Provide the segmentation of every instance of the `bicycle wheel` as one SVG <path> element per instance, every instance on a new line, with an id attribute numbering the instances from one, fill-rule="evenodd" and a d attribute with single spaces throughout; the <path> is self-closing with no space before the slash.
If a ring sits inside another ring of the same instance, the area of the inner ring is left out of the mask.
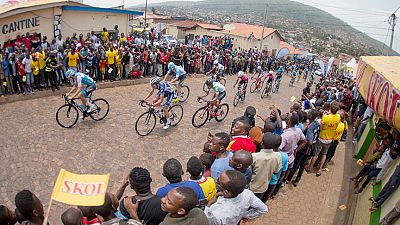
<path id="1" fill-rule="evenodd" d="M 171 126 L 176 126 L 181 120 L 183 116 L 183 107 L 180 105 L 173 105 L 175 106 L 170 107 L 168 111 L 170 116 L 171 124 Z"/>
<path id="2" fill-rule="evenodd" d="M 220 109 L 218 110 L 217 115 L 215 118 L 216 121 L 220 122 L 225 119 L 228 114 L 229 110 L 229 105 L 225 103 L 221 105 L 220 104 Z"/>
<path id="3" fill-rule="evenodd" d="M 275 93 L 277 89 L 276 86 L 277 88 L 277 82 L 274 82 L 273 86 L 272 84 L 272 93 Z"/>
<path id="4" fill-rule="evenodd" d="M 156 123 L 156 117 L 153 113 L 147 112 L 145 112 L 139 116 L 135 124 L 135 129 L 137 134 L 141 136 L 145 136 L 151 133 L 155 127 Z"/>
<path id="5" fill-rule="evenodd" d="M 226 79 L 223 77 L 221 77 L 219 81 L 224 87 L 226 83 Z"/>
<path id="6" fill-rule="evenodd" d="M 180 102 L 185 102 L 188 98 L 190 94 L 190 90 L 188 86 L 187 85 L 183 85 L 181 88 L 181 91 Z"/>
<path id="7" fill-rule="evenodd" d="M 261 98 L 262 98 L 266 97 L 264 96 L 267 95 L 267 87 L 269 86 L 267 86 L 262 90 L 261 94 Z"/>
<path id="8" fill-rule="evenodd" d="M 253 81 L 250 87 L 250 92 L 253 93 L 256 91 L 257 82 L 256 81 L 257 80 Z"/>
<path id="9" fill-rule="evenodd" d="M 56 115 L 56 120 L 59 125 L 64 128 L 70 128 L 76 124 L 79 116 L 79 113 L 77 108 L 71 104 L 65 104 L 58 109 Z"/>
<path id="10" fill-rule="evenodd" d="M 239 102 L 241 97 L 239 93 L 237 93 L 234 98 L 233 103 L 234 106 L 236 107 L 237 106 Z"/>
<path id="11" fill-rule="evenodd" d="M 207 106 L 206 106 L 199 108 L 194 114 L 192 118 L 192 125 L 197 128 L 199 128 L 205 124 L 206 123 L 209 116 L 209 112 Z"/>
<path id="12" fill-rule="evenodd" d="M 99 98 L 94 100 L 93 99 L 93 103 L 97 108 L 88 115 L 94 120 L 97 121 L 99 121 L 103 119 L 108 115 L 109 111 L 109 104 L 105 99 Z"/>

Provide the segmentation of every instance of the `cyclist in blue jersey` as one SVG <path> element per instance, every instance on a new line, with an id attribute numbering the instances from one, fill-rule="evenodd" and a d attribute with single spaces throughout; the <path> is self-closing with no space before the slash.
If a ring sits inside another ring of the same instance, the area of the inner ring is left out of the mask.
<path id="1" fill-rule="evenodd" d="M 172 62 L 171 61 L 168 65 L 168 71 L 163 80 L 165 82 L 167 79 L 168 75 L 171 75 L 175 77 L 170 81 L 170 82 L 175 85 L 175 84 L 178 80 L 177 89 L 177 100 L 178 102 L 181 96 L 181 88 L 185 79 L 186 79 L 186 72 L 181 66 L 177 66 Z"/>
<path id="2" fill-rule="evenodd" d="M 280 66 L 277 71 L 276 76 L 277 81 L 279 78 L 279 81 L 282 77 L 282 73 L 283 75 L 284 70 L 283 66 Z"/>
<path id="3" fill-rule="evenodd" d="M 171 123 L 170 118 L 170 116 L 168 110 L 174 96 L 174 91 L 172 86 L 166 82 L 162 81 L 157 77 L 154 77 L 150 79 L 150 84 L 152 88 L 152 89 L 148 94 L 141 102 L 146 100 L 151 97 L 155 90 L 158 90 L 157 95 L 157 96 L 153 101 L 152 105 L 155 107 L 160 106 L 162 105 L 163 109 L 163 112 L 165 116 L 164 119 L 164 125 L 163 129 L 167 129 L 169 128 Z M 163 104 L 163 102 L 165 98 L 165 102 Z"/>
<path id="4" fill-rule="evenodd" d="M 69 69 L 66 73 L 66 78 L 69 79 L 73 80 L 74 86 L 73 84 L 73 88 L 65 95 L 69 98 L 67 99 L 79 98 L 82 102 L 82 107 L 85 111 L 87 107 L 87 112 L 92 112 L 95 107 L 95 105 L 89 101 L 88 100 L 88 99 L 92 92 L 96 90 L 96 86 L 92 78 L 87 75 L 83 73 L 77 72 L 71 69 Z"/>
<path id="5" fill-rule="evenodd" d="M 211 89 L 212 89 L 216 92 L 215 93 L 211 101 L 210 102 L 212 106 L 216 106 L 218 109 L 220 106 L 221 101 L 225 98 L 226 94 L 226 90 L 224 86 L 218 81 L 216 81 L 212 79 L 208 79 L 206 82 L 208 89 L 203 96 L 198 96 L 198 99 L 203 99 L 203 98 L 208 96 Z"/>
<path id="6" fill-rule="evenodd" d="M 258 73 L 256 80 L 257 79 L 258 79 L 264 76 L 264 72 L 260 64 L 258 67 L 257 65 L 256 73 Z"/>

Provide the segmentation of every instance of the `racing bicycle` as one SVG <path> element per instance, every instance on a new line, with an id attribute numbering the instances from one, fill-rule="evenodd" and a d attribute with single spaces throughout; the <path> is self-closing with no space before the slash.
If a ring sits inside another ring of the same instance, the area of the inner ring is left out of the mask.
<path id="1" fill-rule="evenodd" d="M 172 88 L 173 86 L 174 93 L 174 97 L 173 101 L 174 103 L 179 102 L 185 102 L 188 98 L 190 94 L 190 90 L 188 86 L 186 85 L 182 85 L 181 88 L 181 94 L 178 99 L 177 88 L 175 85 L 171 84 Z"/>
<path id="2" fill-rule="evenodd" d="M 102 98 L 98 98 L 91 101 L 92 96 L 92 92 L 89 96 L 88 101 L 95 105 L 95 110 L 88 112 L 80 105 L 74 101 L 80 98 L 67 99 L 69 98 L 63 93 L 62 97 L 66 103 L 58 109 L 56 113 L 56 120 L 59 125 L 64 128 L 70 128 L 76 124 L 78 120 L 79 116 L 79 110 L 82 114 L 82 119 L 85 119 L 87 117 L 91 117 L 93 120 L 98 121 L 102 120 L 108 115 L 109 111 L 109 104 L 106 100 Z"/>
<path id="3" fill-rule="evenodd" d="M 262 92 L 261 93 L 261 98 L 264 98 L 265 96 L 269 96 L 269 94 L 270 94 L 272 90 L 272 86 L 274 82 L 275 81 L 270 81 L 272 82 L 267 82 L 267 83 L 264 88 Z"/>
<path id="4" fill-rule="evenodd" d="M 289 83 L 289 87 L 293 87 L 294 86 L 295 78 L 296 80 L 296 75 L 291 75 L 291 79 Z"/>
<path id="5" fill-rule="evenodd" d="M 238 85 L 238 89 L 233 101 L 233 105 L 236 107 L 241 99 L 241 101 L 244 101 L 245 99 L 246 88 L 247 84 L 243 89 L 242 86 L 244 85 Z"/>
<path id="6" fill-rule="evenodd" d="M 272 88 L 272 92 L 274 93 L 278 93 L 280 87 L 280 83 L 282 78 L 278 79 L 275 79 L 275 81 Z"/>
<path id="7" fill-rule="evenodd" d="M 205 101 L 201 98 L 198 98 L 197 102 L 201 103 L 206 102 L 206 105 L 198 109 L 194 114 L 192 118 L 192 125 L 197 128 L 199 128 L 204 125 L 207 121 L 213 119 L 214 117 L 216 121 L 219 122 L 223 121 L 226 117 L 229 111 L 229 105 L 225 103 L 221 104 L 219 108 L 213 107 L 210 101 Z"/>
<path id="8" fill-rule="evenodd" d="M 158 110 L 157 111 L 153 105 L 143 101 L 142 101 L 138 104 L 143 107 L 148 107 L 148 111 L 141 114 L 136 121 L 135 126 L 135 130 L 138 135 L 142 136 L 146 136 L 150 134 L 154 129 L 156 125 L 157 121 L 157 116 L 158 118 L 160 123 L 163 124 L 165 123 L 166 119 L 163 113 L 162 109 Z M 168 111 L 170 115 L 171 125 L 172 126 L 176 126 L 181 120 L 183 116 L 183 107 L 180 105 L 172 105 L 174 106 L 169 106 Z"/>
<path id="9" fill-rule="evenodd" d="M 254 77 L 251 78 L 253 81 L 251 85 L 250 86 L 250 92 L 253 93 L 256 91 L 258 91 L 262 89 L 264 82 L 266 78 L 263 76 L 259 77 L 258 76 L 254 81 L 254 79 Z"/>

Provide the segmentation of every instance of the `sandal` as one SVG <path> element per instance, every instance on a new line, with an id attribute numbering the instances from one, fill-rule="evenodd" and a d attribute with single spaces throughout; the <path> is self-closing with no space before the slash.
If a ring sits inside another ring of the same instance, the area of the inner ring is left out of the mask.
<path id="1" fill-rule="evenodd" d="M 373 207 L 372 207 L 368 210 L 372 213 L 374 212 L 379 208 Z"/>

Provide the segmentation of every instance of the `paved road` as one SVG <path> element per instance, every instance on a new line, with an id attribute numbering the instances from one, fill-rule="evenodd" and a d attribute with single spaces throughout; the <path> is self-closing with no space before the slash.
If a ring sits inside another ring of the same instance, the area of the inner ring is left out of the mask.
<path id="1" fill-rule="evenodd" d="M 153 190 L 165 184 L 166 180 L 161 176 L 163 163 L 167 158 L 176 157 L 186 168 L 186 161 L 193 155 L 200 155 L 208 132 L 229 131 L 232 119 L 243 114 L 246 105 L 254 105 L 258 110 L 260 115 L 269 115 L 268 107 L 272 104 L 278 105 L 285 113 L 291 104 L 289 100 L 292 95 L 299 97 L 305 84 L 301 82 L 294 87 L 288 88 L 288 78 L 284 77 L 279 95 L 274 94 L 270 97 L 260 99 L 260 93 L 249 94 L 245 102 L 239 103 L 238 107 L 233 107 L 232 102 L 236 90 L 232 88 L 234 79 L 229 76 L 227 84 L 227 95 L 225 99 L 230 105 L 230 113 L 224 122 L 218 123 L 213 120 L 198 130 L 191 125 L 191 118 L 195 110 L 201 106 L 194 98 L 202 93 L 202 84 L 206 78 L 191 78 L 186 81 L 191 89 L 191 95 L 189 101 L 184 104 L 184 117 L 179 125 L 166 131 L 162 130 L 160 123 L 149 137 L 140 137 L 135 133 L 134 124 L 137 118 L 145 109 L 138 106 L 138 100 L 143 98 L 145 92 L 151 87 L 147 84 L 104 89 L 100 89 L 95 93 L 95 97 L 105 97 L 110 103 L 111 111 L 105 120 L 98 122 L 88 119 L 81 121 L 71 129 L 64 129 L 58 126 L 55 120 L 56 109 L 64 103 L 60 96 L 55 96 L 5 104 L 0 106 L 1 124 L 0 147 L 0 169 L 1 173 L 0 190 L 0 203 L 4 203 L 11 207 L 14 201 L 14 196 L 18 191 L 26 188 L 32 190 L 47 206 L 52 188 L 61 167 L 76 173 L 111 173 L 109 191 L 115 191 L 123 177 L 135 166 L 145 167 L 149 169 L 153 178 Z M 52 209 L 50 221 L 54 224 L 60 224 L 59 215 L 69 206 L 59 203 L 55 203 Z M 291 201 L 281 197 L 278 201 Z M 307 213 L 300 215 L 307 217 Z M 257 124 L 262 124 L 258 119 Z"/>

